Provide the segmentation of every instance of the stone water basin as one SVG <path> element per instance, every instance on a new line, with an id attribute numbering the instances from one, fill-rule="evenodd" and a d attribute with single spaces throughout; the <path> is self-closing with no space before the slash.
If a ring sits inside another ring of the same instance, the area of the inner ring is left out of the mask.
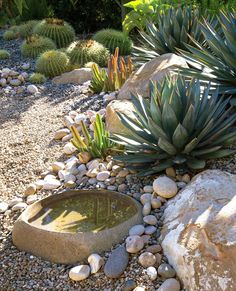
<path id="1" fill-rule="evenodd" d="M 102 190 L 69 190 L 58 194 L 50 196 L 31 205 L 23 212 L 16 222 L 13 229 L 13 242 L 18 249 L 29 252 L 44 259 L 57 263 L 71 264 L 84 259 L 92 253 L 108 250 L 115 244 L 121 242 L 128 233 L 129 229 L 134 225 L 142 222 L 142 209 L 140 204 L 135 200 L 129 196 L 112 191 Z"/>

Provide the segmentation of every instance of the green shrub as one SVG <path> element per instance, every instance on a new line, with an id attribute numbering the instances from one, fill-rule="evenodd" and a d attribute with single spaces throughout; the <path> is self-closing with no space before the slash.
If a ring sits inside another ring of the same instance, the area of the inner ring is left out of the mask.
<path id="1" fill-rule="evenodd" d="M 45 83 L 47 79 L 46 78 L 43 74 L 39 73 L 34 73 L 30 75 L 29 80 L 31 83 L 36 84 L 41 84 Z"/>
<path id="2" fill-rule="evenodd" d="M 236 119 L 236 112 L 231 112 L 233 107 L 228 108 L 229 103 L 229 99 L 225 100 L 218 97 L 218 90 L 209 98 L 210 83 L 204 90 L 202 94 L 199 80 L 193 80 L 189 83 L 182 77 L 178 76 L 171 80 L 167 79 L 161 84 L 150 84 L 150 100 L 142 98 L 141 96 L 132 96 L 132 101 L 135 108 L 135 119 L 123 114 L 118 114 L 124 126 L 125 126 L 133 133 L 129 135 L 115 134 L 114 141 L 123 145 L 127 148 L 125 156 L 118 156 L 114 158 L 143 170 L 140 174 L 147 175 L 156 173 L 172 166 L 186 166 L 192 169 L 201 169 L 205 167 L 205 160 L 213 158 L 221 158 L 235 153 L 235 150 L 225 149 L 224 147 L 231 144 L 236 140 L 236 130 L 234 126 Z"/>
<path id="3" fill-rule="evenodd" d="M 35 27 L 35 26 L 40 22 L 35 20 L 31 20 L 24 23 L 19 26 L 19 34 L 21 38 L 25 38 L 32 35 L 33 33 L 33 31 Z"/>
<path id="4" fill-rule="evenodd" d="M 35 27 L 34 32 L 35 33 L 45 37 L 51 38 L 56 44 L 58 48 L 61 48 L 66 47 L 74 40 L 75 34 L 74 29 L 66 22 L 62 20 L 54 18 L 49 18 L 42 21 Z"/>
<path id="5" fill-rule="evenodd" d="M 55 49 L 56 47 L 55 43 L 50 39 L 48 38 L 36 35 L 32 35 L 34 36 L 27 37 L 27 39 L 22 43 L 21 48 L 21 52 L 24 57 L 34 58 L 38 57 L 41 53 L 46 52 L 44 51 Z"/>
<path id="6" fill-rule="evenodd" d="M 8 41 L 11 40 L 17 39 L 19 36 L 19 32 L 17 27 L 16 26 L 12 26 L 11 28 L 5 31 L 3 35 L 3 39 Z"/>
<path id="7" fill-rule="evenodd" d="M 198 41 L 194 41 L 194 44 L 198 47 L 187 45 L 187 47 L 191 53 L 186 52 L 182 52 L 183 54 L 189 61 L 197 63 L 204 67 L 210 68 L 210 73 L 205 70 L 201 71 L 193 68 L 188 70 L 183 70 L 182 72 L 187 75 L 196 77 L 207 80 L 213 80 L 220 84 L 220 88 L 221 92 L 231 94 L 236 94 L 236 23 L 236 12 L 224 12 L 222 11 L 219 16 L 219 21 L 220 29 L 218 32 L 206 19 L 200 26 L 201 30 L 204 36 L 209 49 L 204 48 Z"/>
<path id="8" fill-rule="evenodd" d="M 65 53 L 55 50 L 49 50 L 51 51 L 47 51 L 40 55 L 36 63 L 36 71 L 48 77 L 52 77 L 57 76 L 67 71 L 69 62 L 69 59 Z"/>
<path id="9" fill-rule="evenodd" d="M 73 136 L 73 138 L 71 141 L 74 146 L 81 152 L 87 152 L 94 158 L 104 158 L 117 148 L 116 144 L 110 140 L 110 136 L 108 132 L 105 128 L 105 124 L 102 121 L 102 117 L 98 114 L 97 113 L 95 122 L 93 123 L 94 129 L 94 136 L 92 137 L 89 133 L 83 121 L 81 121 L 81 125 L 83 134 L 83 138 L 80 136 L 78 132 L 74 126 L 71 127 L 71 131 Z"/>
<path id="10" fill-rule="evenodd" d="M 132 41 L 130 39 L 126 34 L 121 31 L 116 30 L 112 29 L 104 29 L 99 31 L 94 35 L 93 39 L 102 44 L 107 48 L 108 48 L 110 52 L 114 54 L 117 47 L 119 48 L 120 55 L 129 55 L 131 52 L 132 45 Z"/>
<path id="11" fill-rule="evenodd" d="M 0 59 L 8 59 L 10 57 L 10 53 L 6 50 L 2 49 L 0 49 Z"/>
<path id="12" fill-rule="evenodd" d="M 70 45 L 67 50 L 67 53 L 70 58 L 70 63 L 73 65 L 77 65 L 82 66 L 89 62 L 95 62 L 100 66 L 106 66 L 108 61 L 109 55 L 109 51 L 101 44 L 93 40 L 81 40 L 76 42 L 75 42 Z"/>
<path id="13" fill-rule="evenodd" d="M 198 22 L 200 18 L 200 11 L 197 9 L 193 10 L 191 6 L 187 6 L 187 7 L 175 9 L 174 8 L 168 9 L 166 13 L 158 12 L 157 25 L 151 22 L 147 23 L 147 27 L 146 32 L 141 31 L 140 34 L 142 38 L 141 41 L 141 47 L 135 47 L 133 55 L 134 55 L 136 61 L 140 64 L 142 64 L 160 55 L 168 53 L 179 53 L 178 49 L 186 50 L 186 43 L 193 43 L 192 38 L 199 41 L 202 44 L 205 40 L 203 35 L 202 35 L 200 26 Z M 217 26 L 217 21 L 213 19 L 209 19 L 213 26 Z"/>

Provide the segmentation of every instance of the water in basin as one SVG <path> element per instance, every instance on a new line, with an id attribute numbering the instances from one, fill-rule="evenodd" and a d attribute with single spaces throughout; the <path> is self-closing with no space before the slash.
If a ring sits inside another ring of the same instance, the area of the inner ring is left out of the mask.
<path id="1" fill-rule="evenodd" d="M 137 213 L 137 209 L 134 203 L 125 197 L 118 197 L 114 195 L 106 195 L 90 193 L 86 193 L 62 199 L 58 201 L 49 204 L 43 208 L 33 217 L 29 221 L 31 224 L 44 229 L 52 230 L 62 232 L 69 232 L 74 233 L 91 231 L 96 232 L 113 227 L 123 222 Z"/>

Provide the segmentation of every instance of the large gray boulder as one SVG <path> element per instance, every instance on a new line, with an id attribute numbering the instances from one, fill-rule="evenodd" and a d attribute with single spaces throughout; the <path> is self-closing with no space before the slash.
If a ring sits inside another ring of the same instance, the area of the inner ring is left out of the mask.
<path id="1" fill-rule="evenodd" d="M 177 67 L 188 67 L 186 62 L 184 58 L 171 53 L 169 53 L 160 56 L 146 63 L 139 68 L 136 72 L 132 74 L 122 87 L 118 95 L 118 99 L 131 99 L 131 92 L 135 94 L 137 93 L 144 97 L 149 97 L 149 85 L 150 81 L 159 81 L 163 80 L 165 76 L 173 74 Z"/>
<path id="2" fill-rule="evenodd" d="M 228 173 L 217 170 L 208 170 L 196 176 L 188 186 L 183 190 L 173 199 L 168 202 L 164 214 L 164 223 L 161 237 L 163 250 L 169 261 L 176 271 L 178 276 L 182 281 L 187 290 L 202 290 L 207 291 L 218 290 L 216 291 L 224 290 L 231 291 L 236 290 L 236 176 Z"/>

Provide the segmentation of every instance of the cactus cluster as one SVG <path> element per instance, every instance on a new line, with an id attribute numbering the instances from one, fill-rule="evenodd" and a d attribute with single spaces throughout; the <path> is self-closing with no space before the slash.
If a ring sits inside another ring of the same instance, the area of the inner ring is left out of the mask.
<path id="1" fill-rule="evenodd" d="M 26 38 L 26 40 L 22 43 L 21 48 L 21 52 L 24 57 L 35 58 L 39 56 L 42 53 L 48 50 L 51 50 L 56 48 L 56 46 L 52 40 L 48 38 L 36 35 L 34 35 Z"/>
<path id="2" fill-rule="evenodd" d="M 69 59 L 65 53 L 55 50 L 49 50 L 51 51 L 47 51 L 42 54 L 41 54 L 36 63 L 36 71 L 43 74 L 48 77 L 52 77 L 57 76 L 63 73 L 68 70 Z"/>
<path id="3" fill-rule="evenodd" d="M 32 35 L 33 33 L 33 31 L 36 26 L 39 22 L 40 21 L 35 20 L 31 20 L 29 21 L 28 21 L 24 23 L 19 26 L 19 36 L 22 38 L 27 38 L 27 37 Z"/>
<path id="4" fill-rule="evenodd" d="M 93 39 L 102 44 L 107 48 L 108 48 L 111 53 L 114 54 L 117 47 L 119 48 L 120 55 L 129 55 L 131 52 L 132 46 L 132 42 L 128 36 L 124 33 L 121 31 L 116 30 L 112 29 L 105 29 L 98 31 L 93 37 Z"/>
<path id="5" fill-rule="evenodd" d="M 36 84 L 41 84 L 46 82 L 46 78 L 43 74 L 39 73 L 34 73 L 30 75 L 29 80 L 31 83 Z"/>
<path id="6" fill-rule="evenodd" d="M 2 49 L 0 49 L 0 59 L 8 59 L 10 57 L 10 53 L 6 50 Z"/>
<path id="7" fill-rule="evenodd" d="M 17 26 L 12 26 L 11 28 L 5 31 L 3 35 L 3 39 L 8 41 L 16 39 L 19 37 L 19 33 L 18 28 Z"/>
<path id="8" fill-rule="evenodd" d="M 70 59 L 70 63 L 73 65 L 77 65 L 82 66 L 89 62 L 95 62 L 100 66 L 106 66 L 108 61 L 109 55 L 109 51 L 101 44 L 93 40 L 79 40 L 81 41 L 74 42 L 68 47 L 67 52 L 68 55 Z"/>
<path id="9" fill-rule="evenodd" d="M 51 38 L 56 44 L 58 48 L 61 48 L 66 47 L 73 41 L 75 36 L 75 32 L 73 28 L 66 22 L 62 20 L 54 18 L 49 18 L 44 20 L 43 20 L 37 24 L 34 30 L 34 33 L 38 34 L 45 37 Z"/>

